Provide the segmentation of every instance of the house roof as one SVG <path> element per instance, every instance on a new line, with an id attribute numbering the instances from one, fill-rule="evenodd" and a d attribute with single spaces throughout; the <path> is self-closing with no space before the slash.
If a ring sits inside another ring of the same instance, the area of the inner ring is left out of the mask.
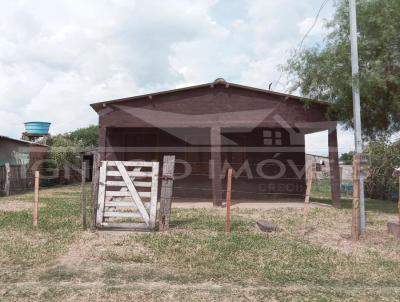
<path id="1" fill-rule="evenodd" d="M 330 106 L 330 103 L 324 101 L 311 99 L 292 95 L 254 87 L 248 86 L 227 82 L 222 78 L 217 78 L 214 82 L 180 88 L 157 92 L 134 96 L 130 97 L 111 100 L 93 103 L 90 105 L 97 113 L 105 105 L 128 101 L 145 98 L 151 98 L 154 96 L 158 96 L 176 93 L 190 90 L 209 87 L 211 88 L 215 86 L 222 85 L 226 87 L 232 87 L 246 90 L 256 92 L 263 93 L 275 96 L 279 96 L 296 100 L 306 103 L 316 103 L 325 106 Z"/>
<path id="2" fill-rule="evenodd" d="M 0 135 L 0 139 L 4 139 L 20 143 L 28 145 L 33 145 L 37 146 L 48 147 L 47 145 L 39 143 L 29 141 L 25 140 L 17 139 L 2 135 Z"/>

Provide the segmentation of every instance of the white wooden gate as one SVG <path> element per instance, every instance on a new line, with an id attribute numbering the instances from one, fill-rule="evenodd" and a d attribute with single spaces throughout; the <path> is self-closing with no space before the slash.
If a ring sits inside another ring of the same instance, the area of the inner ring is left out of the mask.
<path id="1" fill-rule="evenodd" d="M 159 163 L 157 162 L 133 161 L 101 161 L 99 180 L 98 203 L 96 222 L 97 227 L 125 228 L 154 230 L 156 217 Z"/>

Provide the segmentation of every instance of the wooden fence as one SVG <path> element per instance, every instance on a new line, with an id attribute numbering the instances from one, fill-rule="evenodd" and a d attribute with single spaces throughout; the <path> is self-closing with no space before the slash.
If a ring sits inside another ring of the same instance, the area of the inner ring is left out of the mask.
<path id="1" fill-rule="evenodd" d="M 17 193 L 25 191 L 29 189 L 33 188 L 33 175 L 29 170 L 27 165 L 14 165 L 6 164 L 0 167 L 0 194 L 4 195 L 8 195 Z"/>
<path id="2" fill-rule="evenodd" d="M 11 165 L 7 163 L 4 165 L 0 166 L 0 196 L 20 193 L 25 191 L 32 190 L 34 186 L 34 172 L 26 165 Z M 80 181 L 81 177 L 81 171 L 76 169 L 66 168 L 61 168 L 56 170 L 56 174 L 43 167 L 40 167 L 39 171 L 41 176 L 40 185 L 42 187 L 47 187 L 56 185 L 76 183 Z"/>

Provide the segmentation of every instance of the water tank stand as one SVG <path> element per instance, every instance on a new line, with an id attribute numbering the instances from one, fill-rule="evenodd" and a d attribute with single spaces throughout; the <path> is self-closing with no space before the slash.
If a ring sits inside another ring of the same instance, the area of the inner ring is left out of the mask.
<path id="1" fill-rule="evenodd" d="M 23 140 L 31 141 L 32 142 L 36 142 L 40 139 L 42 138 L 43 140 L 40 142 L 43 144 L 47 144 L 47 142 L 51 137 L 51 135 L 49 134 L 44 134 L 46 135 L 40 134 L 33 134 L 25 132 L 23 132 L 21 138 Z"/>

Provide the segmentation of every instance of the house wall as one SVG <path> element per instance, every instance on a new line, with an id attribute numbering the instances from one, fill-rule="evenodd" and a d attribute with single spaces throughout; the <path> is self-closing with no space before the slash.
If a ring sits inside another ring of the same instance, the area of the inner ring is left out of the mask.
<path id="1" fill-rule="evenodd" d="M 3 165 L 8 162 L 13 165 L 28 164 L 29 162 L 29 145 L 19 142 L 2 138 L 0 138 L 0 165 Z"/>
<path id="2" fill-rule="evenodd" d="M 185 162 L 190 162 L 191 172 L 189 177 L 175 180 L 174 196 L 211 197 L 210 160 L 210 129 L 220 129 L 225 140 L 230 136 L 235 136 L 234 141 L 241 142 L 235 147 L 244 147 L 246 153 L 234 151 L 226 142 L 222 141 L 221 167 L 226 159 L 237 169 L 242 168 L 242 175 L 251 174 L 252 177 L 233 178 L 233 198 L 261 198 L 282 196 L 289 197 L 300 197 L 304 195 L 305 153 L 304 134 L 330 129 L 336 129 L 336 121 L 331 121 L 327 115 L 328 106 L 320 103 L 311 103 L 307 105 L 297 99 L 264 91 L 257 91 L 226 85 L 214 85 L 177 92 L 160 94 L 94 105 L 99 114 L 99 142 L 101 159 L 118 160 L 140 159 L 161 161 L 163 154 L 175 154 L 177 158 L 177 173 L 184 173 Z M 278 146 L 265 145 L 268 140 L 263 131 L 273 131 L 277 129 L 282 132 L 284 142 Z M 197 143 L 189 144 L 182 138 L 185 136 L 206 137 L 207 144 L 203 145 Z M 273 179 L 265 179 L 264 175 L 281 175 Z M 255 129 L 246 133 L 236 130 L 245 129 Z M 214 192 L 219 188 L 214 180 Z M 265 163 L 262 168 L 256 169 L 260 163 Z M 247 163 L 248 168 L 241 167 L 243 163 Z M 224 180 L 221 187 L 225 187 Z M 214 200 L 219 199 L 213 195 Z M 285 173 L 279 173 L 283 169 Z"/>
<path id="3" fill-rule="evenodd" d="M 41 170 L 43 166 L 43 162 L 46 158 L 47 157 L 48 147 L 44 146 L 34 145 L 30 145 L 29 148 L 29 169 L 32 170 Z"/>
<path id="4" fill-rule="evenodd" d="M 234 168 L 233 189 L 232 198 L 251 199 L 262 199 L 278 197 L 285 197 L 298 198 L 304 195 L 305 187 L 304 168 L 305 164 L 304 145 L 304 136 L 295 140 L 296 144 L 291 144 L 290 134 L 283 128 L 258 128 L 254 129 L 222 129 L 221 169 L 224 180 L 228 166 Z M 177 162 L 175 171 L 174 196 L 179 197 L 194 197 L 211 198 L 212 180 L 211 182 L 210 129 L 202 128 L 170 128 L 162 130 L 155 128 L 108 128 L 106 138 L 106 160 L 153 160 L 162 162 L 163 156 L 174 154 Z"/>
<path id="5" fill-rule="evenodd" d="M 107 127 L 156 127 L 160 128 L 189 126 L 206 128 L 216 123 L 222 127 L 237 127 L 248 126 L 271 127 L 298 128 L 307 129 L 311 132 L 325 130 L 332 126 L 326 116 L 327 106 L 319 104 L 310 104 L 305 107 L 304 103 L 298 100 L 285 97 L 230 87 L 217 86 L 212 88 L 200 88 L 176 93 L 125 101 L 114 104 L 105 105 L 99 112 L 99 124 L 101 129 Z"/>
<path id="6" fill-rule="evenodd" d="M 314 163 L 320 163 L 321 165 L 321 171 L 319 172 L 325 172 L 323 173 L 329 174 L 330 172 L 330 167 L 329 158 L 324 156 L 320 156 L 311 154 L 306 154 L 306 169 L 310 169 L 308 168 Z"/>

